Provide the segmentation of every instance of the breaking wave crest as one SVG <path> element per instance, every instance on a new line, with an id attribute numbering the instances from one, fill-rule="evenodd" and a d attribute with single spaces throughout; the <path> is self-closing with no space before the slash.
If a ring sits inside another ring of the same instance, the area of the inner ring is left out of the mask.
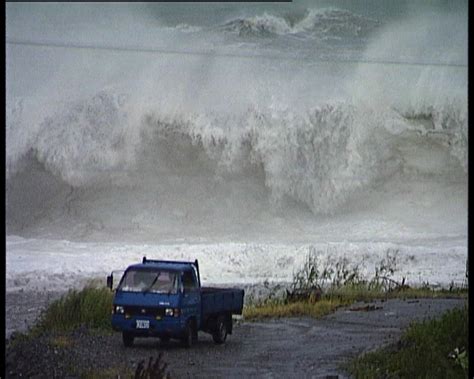
<path id="1" fill-rule="evenodd" d="M 346 10 L 330 8 L 324 9 L 308 9 L 303 15 L 293 15 L 279 16 L 266 13 L 262 15 L 236 19 L 227 22 L 222 28 L 227 31 L 238 34 L 240 36 L 247 36 L 266 37 L 274 35 L 284 35 L 302 33 L 308 33 L 312 35 L 323 39 L 328 38 L 334 39 L 347 37 L 366 36 L 379 24 L 378 21 L 358 15 Z"/>
<path id="2" fill-rule="evenodd" d="M 117 36 L 104 24 L 89 36 L 108 34 L 101 40 L 92 39 L 86 42 L 107 48 L 85 49 L 73 39 L 55 47 L 9 44 L 6 132 L 6 214 L 8 233 L 24 235 L 24 230 L 70 238 L 118 238 L 127 233 L 137 240 L 214 236 L 227 240 L 267 237 L 278 241 L 282 232 L 312 241 L 318 233 L 340 239 L 342 225 L 351 238 L 373 238 L 374 231 L 381 238 L 425 238 L 464 233 L 467 173 L 467 61 L 465 15 L 461 12 L 402 12 L 392 18 L 390 9 L 374 12 L 334 9 L 310 9 L 307 4 L 294 8 L 269 7 L 229 8 L 225 5 L 210 16 L 206 8 L 183 19 L 182 9 L 170 6 L 165 17 L 158 8 L 138 7 L 135 21 L 123 28 L 119 41 L 135 46 L 157 42 L 158 50 L 117 49 Z M 146 23 L 147 37 L 129 38 L 130 31 Z M 59 21 L 72 16 L 60 7 L 51 11 Z M 41 69 L 32 70 L 26 58 L 39 60 Z M 28 15 L 32 24 L 44 10 L 40 8 Z M 438 221 L 447 213 L 454 215 L 449 223 Z M 33 38 L 36 28 L 24 34 L 25 41 Z M 127 12 L 119 13 L 114 20 L 129 19 Z M 43 41 L 54 40 L 56 33 L 45 35 Z"/>
<path id="3" fill-rule="evenodd" d="M 366 188 L 375 182 L 392 176 L 403 168 L 404 156 L 397 148 L 404 133 L 412 132 L 442 144 L 460 163 L 467 173 L 467 113 L 452 103 L 440 109 L 428 108 L 419 110 L 387 111 L 382 115 L 373 110 L 342 102 L 327 103 L 300 113 L 289 109 L 276 110 L 250 108 L 242 114 L 228 115 L 207 113 L 165 114 L 150 108 L 137 118 L 131 116 L 133 108 L 125 96 L 115 95 L 102 91 L 90 99 L 70 104 L 40 122 L 36 135 L 23 142 L 22 101 L 11 106 L 7 120 L 7 180 L 23 169 L 21 165 L 22 159 L 28 154 L 44 165 L 45 169 L 73 187 L 104 183 L 115 185 L 129 181 L 136 184 L 136 173 L 147 172 L 157 177 L 191 172 L 202 173 L 212 181 L 231 175 L 245 177 L 252 171 L 259 171 L 265 188 L 273 202 L 277 204 L 289 199 L 305 205 L 314 213 L 332 213 L 357 191 Z M 389 125 L 398 124 L 397 131 Z"/>

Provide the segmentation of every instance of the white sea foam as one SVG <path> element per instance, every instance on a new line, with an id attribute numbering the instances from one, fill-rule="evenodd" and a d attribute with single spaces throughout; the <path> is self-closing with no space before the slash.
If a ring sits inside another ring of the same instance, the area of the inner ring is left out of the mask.
<path id="1" fill-rule="evenodd" d="M 447 286 L 452 282 L 459 285 L 464 282 L 465 274 L 466 245 L 461 241 L 449 244 L 442 242 L 422 246 L 400 245 L 389 243 L 369 243 L 355 244 L 351 243 L 281 244 L 244 244 L 240 243 L 194 244 L 179 243 L 154 245 L 144 244 L 119 245 L 111 243 L 73 243 L 68 241 L 25 239 L 11 235 L 7 240 L 7 263 L 6 290 L 13 291 L 22 289 L 34 291 L 43 290 L 58 291 L 74 288 L 79 288 L 91 279 L 99 278 L 105 282 L 105 276 L 114 270 L 125 270 L 130 264 L 140 262 L 143 256 L 152 259 L 164 259 L 190 261 L 199 260 L 202 281 L 204 285 L 222 284 L 246 285 L 254 283 L 275 282 L 292 282 L 294 272 L 303 266 L 309 253 L 317 256 L 322 265 L 331 260 L 335 262 L 346 257 L 349 266 L 357 266 L 361 274 L 368 278 L 373 277 L 382 260 L 387 259 L 387 250 L 397 257 L 393 279 L 401 281 L 404 276 L 408 284 L 421 285 L 427 282 L 433 285 Z"/>
<path id="2" fill-rule="evenodd" d="M 241 18 L 229 21 L 224 25 L 223 30 L 230 31 L 236 33 L 240 36 L 254 36 L 267 37 L 273 35 L 285 35 L 303 33 L 323 39 L 327 38 L 334 39 L 350 36 L 366 36 L 378 23 L 376 20 L 353 13 L 349 11 L 333 8 L 324 8 L 320 9 L 309 9 L 301 16 L 292 18 L 292 14 L 279 16 L 273 14 L 265 13 L 258 15 L 245 18 Z"/>
<path id="3" fill-rule="evenodd" d="M 232 273 L 216 271 L 213 281 L 234 281 L 248 270 L 248 281 L 267 278 L 287 280 L 308 245 L 337 244 L 336 255 L 371 253 L 370 263 L 392 243 L 404 251 L 432 262 L 418 272 L 428 280 L 442 274 L 443 259 L 453 262 L 442 281 L 460 278 L 467 231 L 467 18 L 460 5 L 401 7 L 374 2 L 369 10 L 351 1 L 351 9 L 329 9 L 301 3 L 278 6 L 260 4 L 239 9 L 232 5 L 192 7 L 193 12 L 183 12 L 185 5 L 122 5 L 112 8 L 105 4 L 7 5 L 6 225 L 9 238 L 7 249 L 8 288 L 21 288 L 22 279 L 42 275 L 45 282 L 64 282 L 84 261 L 110 255 L 109 265 L 92 264 L 84 276 L 109 270 L 120 243 L 134 254 L 125 256 L 120 266 L 138 257 L 141 244 L 150 244 L 145 250 L 163 252 L 172 245 L 170 257 L 199 256 L 212 273 L 211 262 L 222 260 Z M 288 264 L 288 268 L 266 265 L 273 253 Z M 33 269 L 22 268 L 20 256 L 31 258 L 38 253 Z M 64 263 L 52 271 L 51 262 L 60 257 Z M 429 250 L 439 242 L 440 249 Z"/>

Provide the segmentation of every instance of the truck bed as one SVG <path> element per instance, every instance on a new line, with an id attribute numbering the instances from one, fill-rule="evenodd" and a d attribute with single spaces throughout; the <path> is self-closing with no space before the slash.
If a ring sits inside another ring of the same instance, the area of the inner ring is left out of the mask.
<path id="1" fill-rule="evenodd" d="M 204 319 L 213 314 L 225 313 L 242 314 L 244 291 L 241 289 L 227 288 L 201 287 L 202 314 Z"/>

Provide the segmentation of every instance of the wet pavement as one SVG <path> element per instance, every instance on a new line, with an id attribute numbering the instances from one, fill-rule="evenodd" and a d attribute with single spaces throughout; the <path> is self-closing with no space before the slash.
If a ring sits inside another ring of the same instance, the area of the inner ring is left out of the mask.
<path id="1" fill-rule="evenodd" d="M 172 378 L 294 378 L 348 378 L 341 366 L 357 355 L 397 341 L 406 327 L 413 321 L 441 316 L 447 310 L 465 305 L 466 299 L 434 299 L 396 300 L 353 304 L 321 319 L 305 317 L 276 319 L 254 322 L 236 321 L 233 334 L 229 336 L 224 346 L 214 344 L 210 335 L 200 332 L 198 342 L 190 349 L 183 348 L 181 342 L 172 340 L 165 344 L 154 338 L 136 338 L 133 348 L 124 348 L 119 332 L 109 335 L 95 335 L 91 333 L 71 333 L 71 344 L 59 354 L 39 355 L 22 363 L 16 359 L 9 368 L 16 372 L 33 372 L 36 368 L 26 367 L 34 361 L 39 363 L 36 372 L 41 372 L 42 361 L 47 362 L 54 372 L 58 372 L 54 365 L 57 356 L 59 365 L 66 360 L 70 366 L 111 367 L 124 364 L 133 370 L 141 360 L 157 356 L 161 351 Z M 23 321 L 17 316 L 22 307 L 29 306 L 31 318 L 35 303 L 42 303 L 38 296 L 35 301 L 27 302 L 28 295 L 24 293 L 23 303 L 16 306 L 7 303 L 7 329 L 12 330 Z M 12 321 L 11 317 L 17 317 L 17 321 Z"/>

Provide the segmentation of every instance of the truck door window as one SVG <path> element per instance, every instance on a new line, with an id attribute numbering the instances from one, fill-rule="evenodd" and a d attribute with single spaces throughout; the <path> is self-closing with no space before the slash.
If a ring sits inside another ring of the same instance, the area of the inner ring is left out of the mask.
<path id="1" fill-rule="evenodd" d="M 185 291 L 192 291 L 196 289 L 197 287 L 195 279 L 193 274 L 192 271 L 185 271 L 183 274 L 182 278 L 183 280 L 183 284 Z"/>

